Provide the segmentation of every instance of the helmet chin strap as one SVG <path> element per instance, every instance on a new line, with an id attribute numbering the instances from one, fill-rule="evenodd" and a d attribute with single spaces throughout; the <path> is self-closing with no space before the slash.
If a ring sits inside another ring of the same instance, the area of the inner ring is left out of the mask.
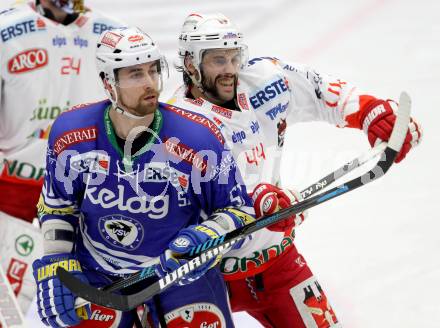
<path id="1" fill-rule="evenodd" d="M 122 108 L 116 104 L 115 104 L 113 108 L 114 108 L 116 112 L 122 115 L 124 115 L 132 119 L 139 120 L 147 117 L 149 114 L 142 116 L 135 115 L 130 113 Z"/>
<path id="2" fill-rule="evenodd" d="M 105 90 L 109 97 L 113 105 L 114 110 L 119 114 L 123 115 L 131 119 L 139 120 L 142 119 L 146 118 L 149 114 L 142 116 L 135 115 L 128 112 L 118 105 L 118 94 L 116 90 L 114 90 L 113 86 L 109 84 L 109 85 L 113 92 L 115 100 L 114 98 L 113 100 L 112 93 L 106 88 Z"/>

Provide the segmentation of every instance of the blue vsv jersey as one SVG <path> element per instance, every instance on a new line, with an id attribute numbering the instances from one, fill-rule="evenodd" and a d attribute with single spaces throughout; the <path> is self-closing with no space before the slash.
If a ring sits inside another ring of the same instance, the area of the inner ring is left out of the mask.
<path id="1" fill-rule="evenodd" d="M 109 113 L 111 106 L 110 100 L 66 111 L 56 121 L 51 131 L 47 152 L 47 167 L 44 185 L 38 206 L 40 222 L 57 219 L 69 222 L 77 231 L 75 251 L 83 267 L 113 275 L 129 274 L 154 263 L 170 242 L 183 227 L 203 221 L 218 208 L 233 207 L 252 215 L 253 209 L 231 154 L 224 146 L 223 136 L 213 123 L 201 115 L 161 103 L 149 128 L 150 136 L 145 145 L 131 156 L 130 134 L 123 149 L 119 148 Z"/>

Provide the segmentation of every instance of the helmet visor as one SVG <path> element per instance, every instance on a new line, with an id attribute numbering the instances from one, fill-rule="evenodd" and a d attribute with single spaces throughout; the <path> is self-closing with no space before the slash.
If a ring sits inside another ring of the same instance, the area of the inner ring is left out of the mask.
<path id="1" fill-rule="evenodd" d="M 122 68 L 115 70 L 115 85 L 120 88 L 129 88 L 150 86 L 157 90 L 161 90 L 163 82 L 162 76 L 164 71 L 167 72 L 167 70 L 164 70 L 165 66 L 163 59 L 143 64 L 140 64 Z"/>
<path id="2" fill-rule="evenodd" d="M 201 50 L 200 55 L 202 65 L 211 67 L 217 70 L 223 70 L 228 66 L 232 66 L 237 71 L 241 69 L 246 65 L 248 58 L 247 47 L 245 46 L 235 48 L 219 48 L 207 49 Z"/>

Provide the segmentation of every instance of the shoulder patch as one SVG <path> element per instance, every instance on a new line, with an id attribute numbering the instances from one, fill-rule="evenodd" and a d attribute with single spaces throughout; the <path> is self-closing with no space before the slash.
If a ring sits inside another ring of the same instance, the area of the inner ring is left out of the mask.
<path id="1" fill-rule="evenodd" d="M 73 112 L 79 110 L 84 110 L 88 109 L 93 106 L 96 105 L 106 102 L 107 102 L 111 103 L 107 100 L 103 100 L 101 101 L 90 103 L 83 103 L 72 106 L 70 109 L 63 111 L 60 115 Z"/>
<path id="2" fill-rule="evenodd" d="M 164 104 L 163 108 L 173 112 L 180 116 L 199 124 L 207 128 L 216 138 L 223 146 L 225 142 L 224 138 L 220 130 L 216 125 L 216 124 L 207 118 L 201 115 L 167 104 Z"/>
<path id="3" fill-rule="evenodd" d="M 89 141 L 96 140 L 98 130 L 96 126 L 89 126 L 91 127 L 80 128 L 68 131 L 67 131 L 60 136 L 56 138 L 53 148 L 56 155 L 60 154 L 64 150 L 75 144 Z"/>
<path id="4" fill-rule="evenodd" d="M 173 138 L 166 138 L 164 142 L 166 151 L 171 154 L 181 159 L 194 167 L 198 170 L 205 173 L 207 168 L 207 162 L 197 154 L 197 151 L 190 147 L 180 142 Z"/>
<path id="5" fill-rule="evenodd" d="M 258 58 L 254 58 L 248 61 L 248 65 L 251 66 L 255 64 L 260 61 L 267 60 L 273 63 L 273 64 L 277 64 L 279 61 L 279 59 L 275 57 L 256 57 Z"/>

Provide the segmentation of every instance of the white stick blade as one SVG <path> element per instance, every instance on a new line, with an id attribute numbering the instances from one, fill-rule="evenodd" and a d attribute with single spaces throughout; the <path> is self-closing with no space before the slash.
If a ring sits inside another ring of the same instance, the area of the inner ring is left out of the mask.
<path id="1" fill-rule="evenodd" d="M 402 146 L 406 136 L 408 130 L 408 126 L 410 122 L 411 100 L 407 92 L 403 91 L 400 96 L 399 101 L 399 106 L 398 110 L 396 114 L 397 116 L 395 124 L 390 138 L 388 143 L 388 147 L 389 147 L 398 152 L 399 152 Z"/>

